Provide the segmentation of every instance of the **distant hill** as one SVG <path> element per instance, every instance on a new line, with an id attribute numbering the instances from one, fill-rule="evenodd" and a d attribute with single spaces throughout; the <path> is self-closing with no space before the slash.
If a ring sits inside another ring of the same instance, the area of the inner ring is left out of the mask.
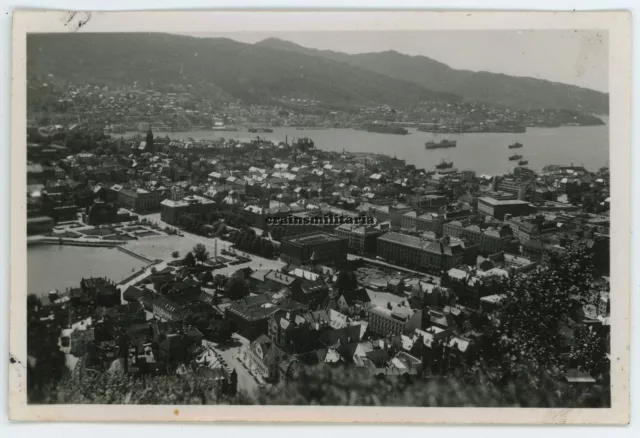
<path id="1" fill-rule="evenodd" d="M 29 34 L 27 42 L 27 78 L 44 77 L 53 82 L 63 83 L 112 85 L 133 84 L 136 80 L 140 85 L 152 83 L 157 89 L 174 84 L 191 85 L 191 90 L 204 97 L 227 100 L 238 99 L 251 103 L 265 103 L 286 96 L 290 98 L 313 99 L 336 105 L 351 106 L 375 103 L 383 103 L 400 107 L 410 106 L 423 100 L 440 100 L 449 101 L 461 99 L 457 94 L 445 92 L 435 92 L 413 82 L 389 77 L 373 71 L 322 57 L 286 50 L 273 49 L 264 45 L 252 45 L 221 38 L 199 38 L 166 34 Z"/>
<path id="2" fill-rule="evenodd" d="M 409 81 L 435 91 L 456 93 L 467 99 L 483 101 L 506 106 L 527 109 L 538 109 L 543 108 L 566 109 L 603 114 L 608 114 L 608 94 L 580 87 L 538 79 L 485 72 L 474 72 L 466 70 L 457 70 L 430 58 L 422 56 L 411 56 L 392 51 L 351 55 L 344 53 L 306 48 L 293 43 L 275 38 L 270 38 L 255 44 L 258 46 L 321 57 L 371 71 L 394 78 Z"/>

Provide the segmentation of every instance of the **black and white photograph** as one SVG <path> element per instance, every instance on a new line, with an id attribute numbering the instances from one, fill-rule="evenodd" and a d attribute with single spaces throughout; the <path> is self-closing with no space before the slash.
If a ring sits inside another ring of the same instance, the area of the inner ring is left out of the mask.
<path id="1" fill-rule="evenodd" d="M 239 20 L 216 26 L 225 17 L 206 12 L 197 19 L 212 26 L 171 26 L 171 12 L 156 27 L 118 28 L 118 13 L 104 14 L 113 27 L 105 31 L 88 12 L 50 19 L 64 31 L 29 30 L 14 36 L 23 75 L 13 109 L 16 164 L 12 178 L 21 184 L 12 209 L 23 221 L 12 262 L 24 265 L 23 290 L 12 289 L 12 312 L 19 312 L 20 354 L 12 350 L 11 363 L 19 366 L 24 409 L 64 409 L 65 405 L 163 406 L 167 418 L 198 404 L 258 414 L 269 407 L 405 408 L 541 408 L 583 411 L 578 422 L 597 421 L 599 411 L 616 411 L 616 422 L 628 422 L 628 363 L 628 344 L 629 256 L 628 156 L 627 71 L 612 77 L 613 34 L 612 25 L 558 24 L 558 17 L 537 17 L 533 26 L 370 29 L 290 26 L 254 29 Z M 611 83 L 620 84 L 616 110 Z M 556 421 L 539 415 L 536 422 Z"/>

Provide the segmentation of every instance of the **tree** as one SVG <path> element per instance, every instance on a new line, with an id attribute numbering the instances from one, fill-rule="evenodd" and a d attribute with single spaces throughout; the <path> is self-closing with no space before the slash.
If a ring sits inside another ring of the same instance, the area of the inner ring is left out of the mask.
<path id="1" fill-rule="evenodd" d="M 178 258 L 179 256 L 179 251 L 175 250 L 177 251 L 173 251 L 172 254 L 171 254 L 173 258 Z"/>
<path id="2" fill-rule="evenodd" d="M 260 238 L 261 237 L 256 236 L 253 240 L 250 247 L 251 251 L 255 254 L 260 254 L 260 253 L 262 246 L 262 242 Z"/>
<path id="3" fill-rule="evenodd" d="M 228 281 L 228 277 L 225 276 L 221 274 L 216 274 L 213 281 L 215 287 L 221 287 L 219 288 L 225 287 Z"/>
<path id="4" fill-rule="evenodd" d="M 237 397 L 230 399 L 222 392 L 215 379 L 196 374 L 157 376 L 149 376 L 143 379 L 132 379 L 124 373 L 74 373 L 71 377 L 64 379 L 54 386 L 49 387 L 41 403 L 54 404 L 133 404 L 156 405 L 211 404 L 229 403 L 237 399 L 239 403 L 251 403 L 247 400 L 242 401 Z"/>
<path id="5" fill-rule="evenodd" d="M 273 244 L 269 241 L 265 239 L 264 244 L 262 250 L 262 256 L 266 258 L 272 258 L 274 255 L 274 248 Z"/>
<path id="6" fill-rule="evenodd" d="M 561 335 L 560 329 L 582 305 L 594 302 L 599 297 L 600 287 L 594 280 L 594 269 L 592 256 L 584 244 L 578 244 L 571 247 L 563 254 L 550 253 L 548 266 L 543 267 L 527 275 L 516 275 L 504 281 L 504 297 L 497 312 L 494 328 L 486 340 L 486 344 L 482 351 L 482 359 L 490 363 L 499 364 L 506 367 L 505 371 L 512 374 L 548 371 L 555 373 L 562 371 L 565 364 L 562 356 L 564 339 Z"/>
<path id="7" fill-rule="evenodd" d="M 211 271 L 206 271 L 202 276 L 201 281 L 203 282 L 201 283 L 207 284 L 213 281 L 214 279 L 213 275 Z"/>
<path id="8" fill-rule="evenodd" d="M 37 309 L 39 306 L 39 302 L 38 297 L 34 294 L 28 294 L 27 297 L 27 310 L 29 313 L 37 311 Z"/>
<path id="9" fill-rule="evenodd" d="M 259 390 L 253 403 L 268 405 L 305 405 L 360 406 L 481 407 L 605 407 L 610 405 L 607 395 L 608 387 L 591 389 L 561 382 L 553 381 L 537 386 L 527 381 L 518 381 L 502 387 L 478 381 L 466 381 L 456 375 L 446 380 L 436 379 L 425 381 L 416 378 L 412 381 L 390 376 L 380 380 L 363 368 L 321 365 L 302 367 L 296 380 L 281 382 L 273 388 Z"/>
<path id="10" fill-rule="evenodd" d="M 209 259 L 209 253 L 206 249 L 206 247 L 202 244 L 197 244 L 193 247 L 192 251 L 194 255 L 196 260 L 202 263 Z"/>
<path id="11" fill-rule="evenodd" d="M 233 300 L 237 300 L 245 297 L 249 295 L 249 289 L 247 284 L 245 280 L 237 276 L 233 276 L 228 282 L 226 288 L 227 296 Z"/>
<path id="12" fill-rule="evenodd" d="M 218 325 L 215 335 L 219 341 L 227 341 L 232 338 L 233 332 L 233 328 L 231 322 L 225 319 L 221 324 Z"/>
<path id="13" fill-rule="evenodd" d="M 241 248 L 246 250 L 250 249 L 253 242 L 254 238 L 250 233 L 245 233 L 243 232 L 240 243 Z"/>
<path id="14" fill-rule="evenodd" d="M 606 338 L 591 327 L 582 327 L 576 331 L 570 352 L 569 366 L 583 371 L 591 375 L 598 375 L 607 372 L 609 365 L 608 360 L 606 355 L 608 351 Z"/>
<path id="15" fill-rule="evenodd" d="M 196 262 L 195 258 L 193 254 L 194 253 L 189 252 L 185 257 L 182 262 L 183 265 L 188 266 L 194 266 Z"/>
<path id="16" fill-rule="evenodd" d="M 338 289 L 339 294 L 343 294 L 345 292 L 354 290 L 358 288 L 358 282 L 357 277 L 354 271 L 350 269 L 346 268 L 341 270 L 338 275 L 336 285 Z"/>

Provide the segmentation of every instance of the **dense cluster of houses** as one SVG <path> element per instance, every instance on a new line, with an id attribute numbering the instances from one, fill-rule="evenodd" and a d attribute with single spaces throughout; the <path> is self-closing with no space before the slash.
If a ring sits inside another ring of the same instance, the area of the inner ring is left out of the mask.
<path id="1" fill-rule="evenodd" d="M 265 380 L 292 379 L 305 367 L 321 363 L 343 363 L 369 370 L 376 375 L 413 375 L 434 372 L 434 360 L 446 351 L 448 368 L 472 360 L 482 341 L 483 322 L 501 300 L 501 277 L 532 271 L 555 251 L 562 251 L 575 241 L 584 241 L 593 252 L 601 274 L 607 275 L 609 260 L 609 177 L 607 168 L 594 173 L 579 167 L 553 167 L 540 174 L 519 167 L 512 175 L 490 176 L 452 169 L 432 173 L 387 156 L 318 151 L 307 138 L 276 143 L 256 138 L 245 141 L 197 142 L 154 138 L 150 130 L 145 138 L 112 140 L 102 151 L 72 153 L 60 143 L 28 145 L 28 232 L 36 235 L 49 231 L 57 223 L 81 218 L 90 225 L 132 220 L 132 214 L 160 213 L 163 222 L 180 227 L 190 217 L 209 225 L 224 212 L 235 228 L 252 227 L 263 231 L 279 244 L 278 254 L 288 265 L 281 270 L 240 270 L 235 277 L 248 286 L 242 297 L 216 285 L 203 273 L 215 267 L 174 266 L 155 273 L 121 292 L 106 279 L 83 279 L 79 288 L 42 297 L 39 316 L 45 324 L 55 312 L 67 312 L 72 324 L 91 321 L 70 331 L 65 342 L 82 357 L 84 366 L 98 371 L 121 365 L 124 372 L 211 372 L 232 388 L 235 373 L 206 342 L 221 336 L 221 324 L 252 341 L 241 359 Z M 349 254 L 361 256 L 368 264 L 403 273 L 381 286 L 362 278 L 359 285 L 344 286 L 342 281 Z M 311 221 L 328 215 L 345 218 L 374 217 L 372 225 Z M 275 218 L 299 218 L 297 226 L 268 225 Z M 588 318 L 606 325 L 606 304 Z"/>
<path id="2" fill-rule="evenodd" d="M 364 123 L 379 122 L 417 126 L 424 126 L 443 131 L 481 132 L 487 130 L 512 129 L 514 125 L 529 126 L 557 126 L 575 121 L 575 114 L 552 110 L 533 111 L 515 110 L 480 102 L 464 101 L 424 101 L 412 108 L 393 108 L 388 105 L 374 105 L 360 108 L 356 113 L 325 108 L 323 102 L 303 96 L 283 96 L 276 98 L 272 104 L 250 104 L 239 101 L 214 101 L 201 97 L 191 85 L 168 85 L 161 90 L 148 88 L 136 83 L 114 87 L 91 84 L 78 85 L 72 84 L 62 85 L 48 81 L 35 81 L 33 86 L 47 93 L 55 93 L 57 99 L 51 102 L 50 114 L 54 114 L 55 123 L 75 122 L 82 120 L 101 125 L 112 132 L 145 131 L 150 127 L 158 131 L 182 131 L 203 129 L 224 130 L 236 130 L 240 127 L 270 127 L 282 126 L 339 128 L 356 127 Z"/>

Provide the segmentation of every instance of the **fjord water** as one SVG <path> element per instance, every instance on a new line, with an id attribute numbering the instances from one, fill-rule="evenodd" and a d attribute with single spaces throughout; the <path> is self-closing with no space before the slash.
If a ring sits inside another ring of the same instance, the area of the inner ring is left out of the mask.
<path id="1" fill-rule="evenodd" d="M 40 296 L 45 294 L 52 289 L 63 291 L 69 288 L 79 287 L 82 278 L 97 277 L 106 277 L 116 282 L 120 281 L 146 265 L 146 263 L 113 248 L 69 246 L 61 245 L 35 244 L 28 246 L 27 257 L 27 285 L 28 293 Z"/>
<path id="2" fill-rule="evenodd" d="M 273 128 L 274 133 L 252 134 L 245 132 L 220 132 L 204 131 L 182 132 L 158 132 L 153 134 L 163 137 L 166 135 L 173 139 L 188 139 L 202 140 L 218 138 L 246 138 L 258 136 L 275 141 L 291 140 L 297 137 L 309 137 L 313 139 L 317 148 L 330 151 L 365 152 L 384 154 L 403 159 L 419 168 L 431 170 L 443 159 L 454 161 L 454 167 L 463 170 L 473 170 L 480 174 L 498 175 L 508 173 L 517 165 L 517 161 L 511 161 L 507 158 L 516 152 L 529 162 L 528 167 L 537 171 L 548 165 L 583 165 L 588 169 L 594 171 L 603 166 L 608 166 L 609 158 L 609 144 L 608 125 L 583 127 L 566 126 L 555 128 L 527 128 L 527 132 L 519 134 L 503 133 L 480 133 L 435 135 L 411 129 L 409 135 L 382 134 L 350 129 L 299 129 L 288 127 Z M 425 150 L 424 142 L 431 140 L 438 142 L 444 139 L 457 140 L 457 147 L 453 148 Z M 521 149 L 508 149 L 508 145 L 518 141 L 524 145 Z M 129 133 L 123 136 L 134 135 Z"/>

